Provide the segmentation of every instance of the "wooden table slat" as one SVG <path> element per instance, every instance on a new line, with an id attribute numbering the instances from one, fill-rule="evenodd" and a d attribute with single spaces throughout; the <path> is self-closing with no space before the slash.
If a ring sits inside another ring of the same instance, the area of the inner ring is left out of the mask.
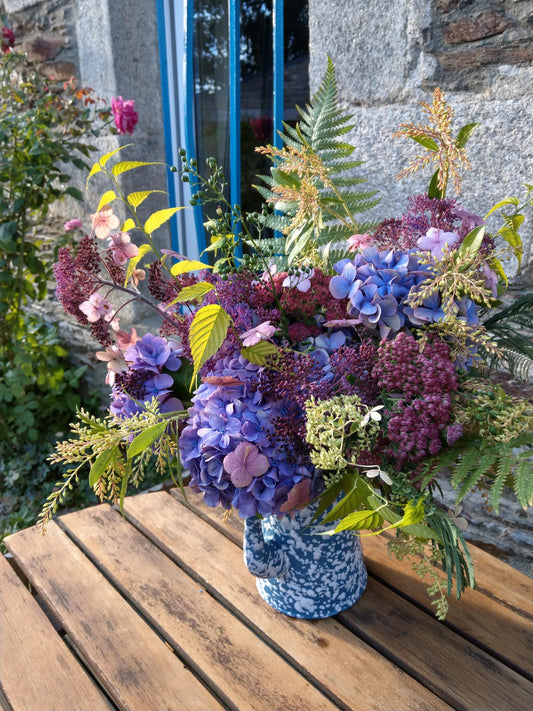
<path id="1" fill-rule="evenodd" d="M 242 551 L 232 542 L 165 492 L 129 497 L 125 502 L 125 514 L 145 533 L 155 540 L 186 569 L 194 572 L 206 587 L 222 598 L 228 607 L 244 617 L 256 632 L 266 637 L 271 644 L 295 664 L 301 671 L 310 674 L 318 686 L 327 689 L 349 708 L 354 710 L 403 708 L 412 711 L 423 709 L 434 711 L 450 707 L 444 702 L 398 668 L 332 618 L 312 621 L 289 618 L 276 612 L 263 602 L 256 591 L 254 578 L 247 572 L 242 559 Z M 391 687 L 394 691 L 391 707 Z"/>
<path id="2" fill-rule="evenodd" d="M 6 538 L 5 543 L 30 581 L 35 586 L 70 636 L 86 662 L 93 670 L 99 681 L 119 708 L 129 711 L 150 711 L 168 709 L 203 711 L 219 711 L 223 707 L 192 674 L 149 626 L 142 620 L 122 597 L 56 524 L 51 522 L 44 537 L 33 527 Z"/>
<path id="3" fill-rule="evenodd" d="M 181 651 L 201 678 L 217 689 L 228 705 L 240 711 L 269 711 L 310 708 L 314 711 L 330 711 L 339 708 L 328 700 L 281 657 L 160 551 L 144 536 L 106 504 L 63 516 L 60 525 L 73 535 L 90 557 L 98 560 L 99 565 L 127 597 L 173 646 Z"/>
<path id="4" fill-rule="evenodd" d="M 30 592 L 23 584 L 5 558 L 0 555 L 0 686 L 13 711 L 35 711 L 39 709 L 52 709 L 56 711 L 108 711 L 112 708 L 72 652 L 54 629 L 50 621 Z M 27 676 L 30 672 L 36 684 L 27 685 Z"/>

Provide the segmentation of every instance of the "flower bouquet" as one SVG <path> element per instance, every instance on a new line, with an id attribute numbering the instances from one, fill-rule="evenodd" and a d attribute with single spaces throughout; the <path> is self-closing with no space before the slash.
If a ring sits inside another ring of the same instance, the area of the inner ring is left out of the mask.
<path id="1" fill-rule="evenodd" d="M 428 126 L 401 125 L 398 134 L 412 139 L 425 151 L 406 171 L 436 163 L 428 194 L 411 197 L 404 215 L 377 223 L 359 221 L 359 215 L 377 204 L 376 192 L 363 189 L 352 147 L 343 140 L 351 121 L 337 106 L 334 69 L 330 62 L 321 86 L 296 127 L 285 126 L 283 148 L 260 148 L 273 164 L 259 191 L 265 201 L 261 213 L 244 214 L 225 200 L 223 173 L 212 158 L 205 178 L 183 151 L 181 177 L 192 185 L 193 199 L 214 212 L 205 225 L 212 238 L 202 262 L 156 247 L 152 236 L 180 207 L 158 210 L 141 223 L 137 209 L 156 190 L 122 194 L 117 178 L 122 173 L 148 164 L 134 161 L 112 162 L 117 150 L 96 162 L 88 178 L 103 173 L 113 182 L 92 217 L 92 231 L 81 239 L 76 253 L 62 248 L 55 269 L 58 297 L 66 311 L 87 325 L 103 347 L 95 356 L 107 362 L 111 399 L 108 415 L 101 420 L 80 410 L 72 439 L 58 444 L 54 459 L 69 465 L 64 481 L 50 496 L 40 517 L 43 524 L 53 515 L 64 492 L 85 464 L 90 466 L 89 480 L 99 498 L 121 503 L 129 483 L 138 484 L 149 461 L 173 476 L 177 485 L 202 494 L 206 504 L 247 520 L 249 559 L 254 557 L 276 524 L 287 530 L 293 520 L 302 520 L 304 544 L 291 537 L 292 545 L 313 554 L 324 543 L 345 540 L 348 547 L 336 551 L 342 569 L 355 556 L 358 575 L 363 576 L 357 542 L 365 536 L 388 532 L 393 554 L 414 557 L 417 572 L 428 577 L 438 617 L 446 615 L 447 595 L 475 585 L 472 565 L 459 520 L 439 499 L 439 478 L 446 477 L 457 490 L 457 507 L 473 487 L 483 487 L 495 512 L 504 487 L 511 487 L 525 508 L 533 499 L 533 474 L 531 456 L 533 410 L 530 403 L 510 396 L 487 376 L 498 361 L 515 370 L 530 365 L 533 349 L 519 325 L 532 322 L 530 296 L 504 308 L 501 299 L 507 285 L 503 259 L 511 253 L 519 260 L 522 246 L 517 231 L 523 218 L 518 199 L 510 198 L 497 205 L 505 224 L 496 234 L 487 232 L 485 221 L 445 195 L 449 179 L 460 188 L 460 168 L 468 168 L 465 144 L 478 124 L 468 124 L 452 135 L 453 112 L 438 89 L 424 109 L 429 118 Z M 162 320 L 159 334 L 120 330 L 121 309 L 133 299 L 151 306 Z M 266 579 L 287 578 L 287 557 L 271 546 L 254 572 Z M 117 204 L 125 205 L 130 214 L 123 223 L 115 213 Z M 350 602 L 357 598 L 365 584 L 360 581 Z M 340 574 L 338 585 L 353 585 Z"/>

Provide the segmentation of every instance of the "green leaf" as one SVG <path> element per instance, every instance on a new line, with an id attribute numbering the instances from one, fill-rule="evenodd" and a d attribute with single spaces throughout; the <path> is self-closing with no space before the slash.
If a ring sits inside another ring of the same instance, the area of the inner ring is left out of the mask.
<path id="1" fill-rule="evenodd" d="M 65 189 L 65 194 L 67 194 L 79 201 L 83 201 L 83 195 L 80 190 L 74 187 L 75 186 L 70 186 Z"/>
<path id="2" fill-rule="evenodd" d="M 242 356 L 252 363 L 258 365 L 262 366 L 266 365 L 269 359 L 273 356 L 280 353 L 279 347 L 267 340 L 263 340 L 252 346 L 242 348 L 240 352 Z"/>
<path id="3" fill-rule="evenodd" d="M 199 261 L 193 260 L 182 260 L 171 267 L 170 271 L 173 276 L 177 276 L 186 273 L 206 269 L 212 269 L 213 267 L 208 264 L 205 264 Z"/>
<path id="4" fill-rule="evenodd" d="M 485 225 L 481 225 L 474 228 L 466 235 L 461 245 L 457 251 L 458 255 L 464 255 L 469 254 L 473 256 L 478 252 L 483 240 L 486 228 Z"/>
<path id="5" fill-rule="evenodd" d="M 123 161 L 114 165 L 111 170 L 112 174 L 116 177 L 124 173 L 137 168 L 140 167 L 152 165 L 164 165 L 164 163 L 158 162 L 131 161 L 130 161 Z"/>
<path id="6" fill-rule="evenodd" d="M 89 474 L 89 484 L 92 488 L 107 470 L 116 458 L 118 453 L 118 447 L 114 446 L 104 450 L 97 456 L 91 467 Z"/>
<path id="7" fill-rule="evenodd" d="M 475 122 L 464 125 L 459 131 L 455 142 L 457 148 L 463 148 L 466 144 L 470 138 L 473 133 L 480 124 L 479 122 Z"/>
<path id="8" fill-rule="evenodd" d="M 167 222 L 174 214 L 184 207 L 174 207 L 172 208 L 167 208 L 157 211 L 150 216 L 145 223 L 144 229 L 147 234 L 150 234 Z"/>
<path id="9" fill-rule="evenodd" d="M 503 206 L 511 204 L 515 206 L 519 206 L 519 200 L 516 198 L 508 197 L 494 205 L 484 217 L 485 222 L 489 216 L 494 212 Z"/>
<path id="10" fill-rule="evenodd" d="M 364 510 L 353 512 L 340 521 L 334 530 L 334 533 L 350 530 L 359 530 L 374 529 L 381 526 L 382 522 L 382 518 L 376 510 Z"/>
<path id="11" fill-rule="evenodd" d="M 438 186 L 438 178 L 439 174 L 437 169 L 434 173 L 431 179 L 428 189 L 428 197 L 432 199 L 442 199 L 442 192 Z"/>
<path id="12" fill-rule="evenodd" d="M 183 288 L 178 295 L 169 305 L 173 305 L 177 303 L 183 303 L 191 301 L 199 301 L 201 302 L 204 296 L 215 288 L 214 285 L 207 282 L 197 282 L 197 283 Z"/>
<path id="13" fill-rule="evenodd" d="M 192 379 L 196 376 L 203 364 L 216 353 L 226 338 L 227 332 L 230 322 L 230 317 L 226 311 L 218 304 L 210 304 L 199 309 L 195 315 L 190 327 L 189 338 L 194 367 Z"/>
<path id="14" fill-rule="evenodd" d="M 103 194 L 100 200 L 97 208 L 97 212 L 101 211 L 104 207 L 108 205 L 112 202 L 118 198 L 113 190 L 109 190 Z"/>
<path id="15" fill-rule="evenodd" d="M 137 435 L 130 444 L 127 451 L 127 459 L 130 460 L 143 452 L 149 447 L 164 433 L 168 425 L 166 422 L 162 422 L 147 428 Z"/>
<path id="16" fill-rule="evenodd" d="M 436 142 L 432 139 L 428 137 L 422 136 L 410 136 L 410 138 L 425 148 L 432 151 L 438 151 L 438 146 Z"/>
<path id="17" fill-rule="evenodd" d="M 410 501 L 405 505 L 402 518 L 390 525 L 384 528 L 383 530 L 388 530 L 396 528 L 400 528 L 408 526 L 412 526 L 421 522 L 425 517 L 425 512 L 424 501 L 421 497 L 415 505 Z"/>
<path id="18" fill-rule="evenodd" d="M 120 151 L 127 147 L 128 147 L 134 144 L 126 144 L 106 154 L 99 159 L 92 167 L 87 178 L 87 184 L 92 176 L 99 172 L 103 169 L 110 158 Z"/>
<path id="19" fill-rule="evenodd" d="M 140 206 L 144 200 L 152 194 L 157 193 L 161 193 L 167 195 L 169 194 L 165 191 L 161 190 L 148 190 L 135 192 L 130 193 L 127 197 L 127 201 L 130 206 L 135 209 Z"/>
<path id="20" fill-rule="evenodd" d="M 139 262 L 147 253 L 151 251 L 151 245 L 144 243 L 139 248 L 138 254 L 130 259 L 128 265 L 125 280 L 125 286 L 127 286 L 128 282 L 136 267 Z"/>

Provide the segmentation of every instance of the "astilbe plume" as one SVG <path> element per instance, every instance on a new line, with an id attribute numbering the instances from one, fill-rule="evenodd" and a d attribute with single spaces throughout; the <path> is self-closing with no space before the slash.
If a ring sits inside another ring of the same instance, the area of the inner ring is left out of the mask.
<path id="1" fill-rule="evenodd" d="M 445 443 L 447 426 L 451 423 L 452 405 L 452 394 L 459 388 L 455 364 L 451 361 L 449 346 L 435 337 L 429 338 L 421 349 L 421 343 L 408 333 L 401 333 L 392 341 L 383 341 L 378 348 L 378 360 L 373 371 L 378 387 L 387 392 L 392 401 L 386 413 L 387 425 L 387 435 L 392 444 L 387 454 L 397 457 L 399 467 L 419 462 L 424 456 L 437 454 Z"/>

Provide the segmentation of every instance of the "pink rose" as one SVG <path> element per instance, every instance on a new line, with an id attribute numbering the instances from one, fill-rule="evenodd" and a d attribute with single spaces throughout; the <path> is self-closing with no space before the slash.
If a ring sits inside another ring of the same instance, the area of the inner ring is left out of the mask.
<path id="1" fill-rule="evenodd" d="M 113 112 L 115 125 L 119 133 L 122 134 L 128 133 L 130 135 L 132 134 L 138 121 L 138 115 L 135 109 L 134 102 L 133 100 L 124 101 L 120 95 L 117 100 L 114 96 L 111 101 L 111 107 Z"/>

